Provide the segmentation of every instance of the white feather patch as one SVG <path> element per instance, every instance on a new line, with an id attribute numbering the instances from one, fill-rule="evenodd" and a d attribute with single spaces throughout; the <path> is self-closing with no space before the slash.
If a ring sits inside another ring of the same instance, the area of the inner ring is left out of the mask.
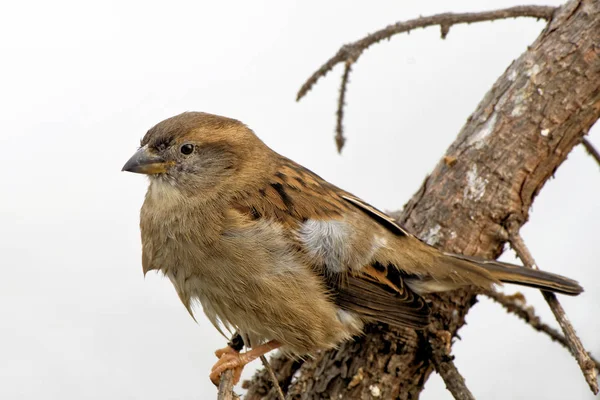
<path id="1" fill-rule="evenodd" d="M 351 231 L 346 222 L 335 220 L 308 220 L 300 227 L 299 236 L 308 254 L 317 263 L 324 265 L 333 272 L 342 272 L 347 269 L 350 256 L 350 233 Z"/>
<path id="2" fill-rule="evenodd" d="M 337 309 L 337 316 L 339 321 L 350 330 L 354 332 L 359 332 L 363 330 L 364 324 L 362 320 L 354 313 L 340 309 Z"/>
<path id="3" fill-rule="evenodd" d="M 450 283 L 437 281 L 432 279 L 407 279 L 406 282 L 407 285 L 411 290 L 420 295 L 430 293 L 442 292 L 455 289 L 461 285 L 453 285 Z"/>

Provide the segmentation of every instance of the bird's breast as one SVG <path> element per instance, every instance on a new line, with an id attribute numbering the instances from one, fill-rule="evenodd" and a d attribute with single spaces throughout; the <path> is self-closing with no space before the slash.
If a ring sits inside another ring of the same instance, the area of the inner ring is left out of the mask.
<path id="1" fill-rule="evenodd" d="M 197 301 L 201 304 L 204 312 L 215 326 L 221 325 L 245 333 L 258 341 L 275 339 L 283 343 L 285 349 L 298 354 L 305 354 L 315 349 L 332 347 L 341 340 L 357 333 L 359 322 L 353 320 L 351 325 L 347 324 L 348 315 L 340 315 L 340 311 L 331 300 L 321 279 L 306 262 L 305 256 L 299 253 L 297 247 L 277 223 L 266 221 L 241 225 L 224 223 L 215 228 L 215 221 L 194 214 L 194 223 L 186 220 L 193 217 L 180 208 L 179 215 L 161 215 L 148 209 L 142 212 L 142 228 L 145 269 L 160 269 L 170 278 L 185 306 L 191 311 L 193 303 Z M 205 230 L 212 231 L 210 235 L 205 234 Z"/>

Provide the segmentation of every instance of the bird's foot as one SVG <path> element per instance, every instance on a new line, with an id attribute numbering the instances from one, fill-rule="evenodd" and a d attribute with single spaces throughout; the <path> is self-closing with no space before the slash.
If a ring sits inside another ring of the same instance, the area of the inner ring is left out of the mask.
<path id="1" fill-rule="evenodd" d="M 247 364 L 272 350 L 281 346 L 277 341 L 271 341 L 244 353 L 238 352 L 229 346 L 225 348 L 217 350 L 215 353 L 219 359 L 212 368 L 210 378 L 213 383 L 218 386 L 220 382 L 220 377 L 223 372 L 227 370 L 233 370 L 233 383 L 234 385 L 238 383 L 241 377 L 242 370 Z"/>
<path id="2" fill-rule="evenodd" d="M 223 348 L 215 350 L 215 356 L 220 359 L 224 354 L 239 354 L 239 351 L 236 350 L 229 345 Z"/>
<path id="3" fill-rule="evenodd" d="M 233 370 L 233 384 L 235 385 L 239 382 L 244 366 L 249 362 L 246 357 L 243 356 L 246 354 L 241 354 L 230 348 L 232 350 L 222 352 L 217 361 L 212 368 L 210 376 L 211 381 L 217 386 L 219 385 L 221 375 L 225 370 Z M 221 349 L 214 352 L 216 354 L 226 349 Z"/>

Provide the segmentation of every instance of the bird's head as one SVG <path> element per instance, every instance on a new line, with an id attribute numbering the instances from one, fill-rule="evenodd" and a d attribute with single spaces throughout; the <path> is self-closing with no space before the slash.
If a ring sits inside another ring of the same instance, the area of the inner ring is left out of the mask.
<path id="1" fill-rule="evenodd" d="M 237 120 L 200 112 L 187 112 L 162 121 L 148 131 L 142 140 L 140 148 L 126 163 L 121 170 L 125 171 L 146 174 L 154 182 L 167 184 L 185 193 L 194 194 L 216 189 L 234 178 L 254 154 L 255 150 L 264 146 L 251 130 Z"/>

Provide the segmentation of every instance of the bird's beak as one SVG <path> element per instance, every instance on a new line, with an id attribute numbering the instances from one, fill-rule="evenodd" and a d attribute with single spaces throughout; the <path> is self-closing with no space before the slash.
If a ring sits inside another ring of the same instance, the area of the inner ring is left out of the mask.
<path id="1" fill-rule="evenodd" d="M 158 174 L 165 173 L 172 162 L 168 162 L 158 155 L 153 153 L 145 146 L 137 151 L 125 164 L 121 170 L 124 171 L 146 174 Z"/>

